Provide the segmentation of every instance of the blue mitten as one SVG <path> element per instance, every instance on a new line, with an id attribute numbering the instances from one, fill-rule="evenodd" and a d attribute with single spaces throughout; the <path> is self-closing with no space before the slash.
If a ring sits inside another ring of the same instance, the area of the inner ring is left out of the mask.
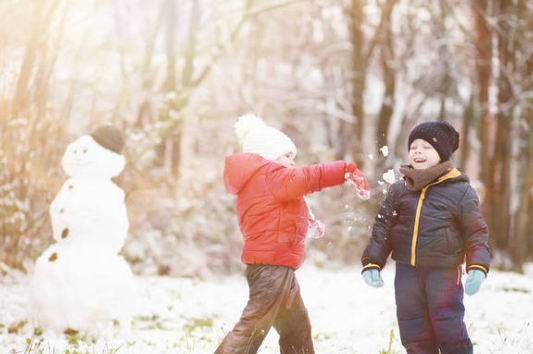
<path id="1" fill-rule="evenodd" d="M 485 279 L 486 277 L 485 273 L 482 271 L 478 269 L 472 269 L 468 271 L 468 275 L 467 279 L 465 283 L 465 291 L 467 295 L 472 295 L 476 294 L 479 290 L 481 285 Z"/>
<path id="2" fill-rule="evenodd" d="M 382 287 L 384 284 L 383 280 L 378 269 L 368 269 L 364 271 L 363 271 L 362 275 L 364 279 L 365 282 L 369 285 L 376 288 Z"/>

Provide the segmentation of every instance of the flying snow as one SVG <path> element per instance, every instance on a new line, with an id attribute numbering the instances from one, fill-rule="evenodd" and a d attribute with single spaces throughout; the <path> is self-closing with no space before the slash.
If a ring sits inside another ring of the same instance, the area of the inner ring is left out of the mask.
<path id="1" fill-rule="evenodd" d="M 383 174 L 383 180 L 388 183 L 391 184 L 393 184 L 396 180 L 395 174 L 393 169 L 389 169 L 386 173 Z"/>

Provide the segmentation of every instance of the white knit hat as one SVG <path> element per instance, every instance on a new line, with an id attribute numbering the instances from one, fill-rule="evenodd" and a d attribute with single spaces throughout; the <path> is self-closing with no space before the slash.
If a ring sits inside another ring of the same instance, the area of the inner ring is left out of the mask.
<path id="1" fill-rule="evenodd" d="M 277 129 L 270 127 L 259 117 L 253 114 L 247 114 L 240 117 L 235 125 L 235 131 L 244 152 L 256 153 L 267 159 L 274 161 L 287 153 L 291 153 L 295 156 L 297 151 L 295 145 L 289 137 Z"/>

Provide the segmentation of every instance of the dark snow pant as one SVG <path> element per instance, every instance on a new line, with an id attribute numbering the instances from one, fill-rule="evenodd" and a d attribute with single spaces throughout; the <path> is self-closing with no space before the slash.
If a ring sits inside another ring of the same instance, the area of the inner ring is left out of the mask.
<path id="1" fill-rule="evenodd" d="M 251 354 L 256 353 L 272 325 L 280 335 L 279 342 L 281 354 L 314 354 L 309 317 L 300 294 L 300 289 L 293 269 L 288 267 L 267 265 L 247 265 L 246 275 L 249 287 L 249 299 L 240 319 L 231 332 L 229 332 L 215 352 L 215 354 Z"/>
<path id="2" fill-rule="evenodd" d="M 463 291 L 460 268 L 417 268 L 397 262 L 396 267 L 395 288 L 397 312 L 401 341 L 408 354 L 439 354 L 439 348 L 441 354 L 473 354 L 473 346 L 468 336 L 466 327 L 463 321 L 464 316 Z"/>

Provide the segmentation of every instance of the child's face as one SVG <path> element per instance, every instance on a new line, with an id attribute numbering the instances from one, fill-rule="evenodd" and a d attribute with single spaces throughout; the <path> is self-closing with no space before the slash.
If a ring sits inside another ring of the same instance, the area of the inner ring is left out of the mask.
<path id="1" fill-rule="evenodd" d="M 433 167 L 439 164 L 440 160 L 440 157 L 438 153 L 433 147 L 433 146 L 426 141 L 422 139 L 416 139 L 411 143 L 409 151 L 409 158 L 410 162 L 414 169 L 425 169 Z"/>
<path id="2" fill-rule="evenodd" d="M 294 165 L 294 160 L 293 162 L 294 156 L 292 153 L 288 153 L 286 154 L 281 156 L 275 161 L 287 167 L 293 167 Z"/>

